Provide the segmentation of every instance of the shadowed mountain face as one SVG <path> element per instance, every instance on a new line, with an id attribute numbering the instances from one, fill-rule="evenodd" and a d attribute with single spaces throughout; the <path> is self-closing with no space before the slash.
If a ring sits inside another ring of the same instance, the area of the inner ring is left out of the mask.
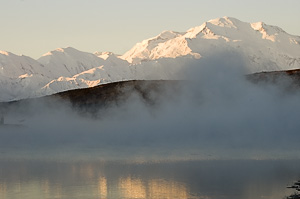
<path id="1" fill-rule="evenodd" d="M 11 107 L 18 106 L 26 106 L 29 104 L 33 104 L 37 102 L 43 101 L 55 109 L 55 102 L 59 101 L 60 102 L 70 104 L 73 108 L 81 113 L 88 113 L 93 115 L 99 111 L 99 109 L 107 109 L 110 107 L 116 107 L 124 105 L 129 99 L 133 97 L 137 98 L 145 105 L 153 108 L 161 102 L 163 98 L 170 100 L 176 98 L 176 96 L 184 90 L 186 86 L 190 86 L 196 84 L 197 82 L 190 81 L 168 80 L 134 80 L 130 81 L 125 81 L 100 85 L 90 88 L 78 89 L 59 93 L 49 96 L 6 103 L 0 103 L 1 111 L 5 112 L 9 111 Z M 246 78 L 250 82 L 259 85 L 266 85 L 266 84 L 278 86 L 284 91 L 288 91 L 292 92 L 296 90 L 300 89 L 300 69 L 295 70 L 281 71 L 254 73 L 256 74 L 247 75 Z"/>
<path id="2" fill-rule="evenodd" d="M 164 94 L 166 89 L 172 88 L 175 93 L 175 89 L 179 87 L 180 81 L 170 80 L 147 81 L 145 80 L 136 80 L 134 81 L 127 81 L 107 84 L 98 86 L 91 88 L 68 91 L 56 94 L 50 97 L 57 97 L 61 99 L 69 101 L 75 107 L 88 109 L 92 111 L 92 107 L 105 108 L 112 105 L 121 105 L 125 101 L 129 99 L 132 95 L 136 95 L 140 99 L 147 105 L 154 105 L 158 100 L 160 95 Z"/>
<path id="3" fill-rule="evenodd" d="M 144 80 L 135 81 L 126 81 L 106 84 L 90 88 L 67 91 L 49 96 L 39 98 L 29 99 L 6 103 L 0 103 L 3 112 L 10 112 L 15 107 L 21 107 L 34 106 L 34 104 L 41 104 L 41 103 L 54 109 L 58 109 L 57 104 L 63 105 L 71 108 L 80 114 L 96 116 L 99 111 L 103 111 L 110 108 L 120 107 L 126 104 L 131 99 L 134 101 L 138 101 L 147 107 L 153 107 L 158 104 L 160 99 L 165 96 L 166 92 L 173 96 L 182 83 L 181 81 L 169 80 L 148 81 Z"/>
<path id="4" fill-rule="evenodd" d="M 104 108 L 110 105 L 116 105 L 121 104 L 134 94 L 138 96 L 146 105 L 155 105 L 163 94 L 169 93 L 173 97 L 181 91 L 183 85 L 193 84 L 193 81 L 165 80 L 136 80 L 134 81 L 126 81 L 106 84 L 90 88 L 73 90 L 64 92 L 53 95 L 49 98 L 57 97 L 70 102 L 75 107 L 84 108 L 92 107 L 94 106 Z M 300 89 L 300 69 L 295 70 L 280 71 L 256 73 L 246 76 L 249 81 L 256 84 L 271 84 L 280 86 L 284 85 L 284 89 L 291 90 L 296 89 Z"/>
<path id="5" fill-rule="evenodd" d="M 249 80 L 250 80 L 256 83 L 264 82 L 269 83 L 267 82 L 277 84 L 284 80 L 289 80 L 291 84 L 295 86 L 296 87 L 300 86 L 300 69 L 296 69 L 294 70 L 281 71 L 265 72 L 257 73 L 249 75 L 248 76 Z"/>

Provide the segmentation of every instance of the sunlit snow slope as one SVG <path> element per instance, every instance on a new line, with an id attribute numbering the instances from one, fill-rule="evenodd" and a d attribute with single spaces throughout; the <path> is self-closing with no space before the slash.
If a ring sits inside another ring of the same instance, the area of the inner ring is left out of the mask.
<path id="1" fill-rule="evenodd" d="M 227 17 L 223 17 L 206 22 L 201 25 L 190 29 L 184 32 L 165 31 L 155 37 L 148 39 L 136 44 L 133 48 L 121 56 L 115 54 L 110 52 L 101 52 L 89 53 L 80 51 L 70 47 L 66 48 L 60 48 L 45 54 L 37 60 L 31 58 L 26 56 L 20 56 L 4 51 L 0 51 L 0 101 L 8 101 L 25 98 L 42 96 L 73 89 L 91 87 L 104 83 L 135 79 L 140 80 L 181 79 L 181 73 L 188 64 L 204 57 L 217 56 L 221 52 L 237 52 L 243 56 L 244 65 L 248 73 L 266 71 L 283 70 L 300 68 L 300 37 L 291 35 L 287 33 L 279 27 L 267 25 L 262 22 L 252 23 L 246 23 L 234 18 Z"/>

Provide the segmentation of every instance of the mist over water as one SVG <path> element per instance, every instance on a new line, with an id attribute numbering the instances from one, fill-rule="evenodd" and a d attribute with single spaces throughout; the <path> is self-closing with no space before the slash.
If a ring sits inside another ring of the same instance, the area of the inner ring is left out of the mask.
<path id="1" fill-rule="evenodd" d="M 285 76 L 278 82 L 267 81 L 254 83 L 249 80 L 248 72 L 241 55 L 237 53 L 221 53 L 217 56 L 205 58 L 187 64 L 185 70 L 179 72 L 182 82 L 174 82 L 174 85 L 162 84 L 163 93 L 148 93 L 151 99 L 155 99 L 155 103 L 149 103 L 137 93 L 133 92 L 128 99 L 117 105 L 113 104 L 104 108 L 98 108 L 92 113 L 79 111 L 72 106 L 70 102 L 56 98 L 48 98 L 25 101 L 2 109 L 5 114 L 5 125 L 0 126 L 0 199 L 17 198 L 113 198 L 131 199 L 136 198 L 152 199 L 159 198 L 213 198 L 244 199 L 263 198 L 278 199 L 291 194 L 284 186 L 300 177 L 299 171 L 300 137 L 299 130 L 300 107 L 299 103 L 300 95 L 298 89 L 291 89 L 291 79 Z"/>
<path id="2" fill-rule="evenodd" d="M 20 127 L 13 126 L 1 127 L 0 140 L 1 156 L 5 158 L 11 157 L 20 158 L 73 158 L 83 159 L 87 158 L 110 159 L 134 159 L 138 160 L 185 159 L 290 159 L 299 158 L 300 146 L 299 124 L 300 109 L 299 100 L 300 95 L 298 91 L 287 92 L 291 80 L 284 76 L 281 84 L 261 83 L 251 83 L 244 74 L 248 73 L 241 55 L 237 53 L 219 53 L 218 56 L 204 58 L 187 64 L 186 69 L 181 72 L 183 81 L 175 90 L 167 87 L 154 106 L 146 104 L 138 95 L 133 93 L 131 97 L 120 106 L 112 106 L 106 109 L 100 109 L 97 114 L 99 118 L 92 118 L 73 110 L 70 104 L 57 100 L 50 102 L 34 101 L 23 106 L 21 104 L 5 116 L 6 123 L 25 125 Z"/>

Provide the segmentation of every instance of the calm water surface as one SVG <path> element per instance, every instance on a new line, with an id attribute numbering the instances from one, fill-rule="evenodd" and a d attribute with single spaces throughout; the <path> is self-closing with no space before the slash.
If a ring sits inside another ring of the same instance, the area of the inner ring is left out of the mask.
<path id="1" fill-rule="evenodd" d="M 137 162 L 123 161 L 71 161 L 11 160 L 0 160 L 0 199 L 13 199 L 20 198 L 24 199 L 61 198 L 121 199 L 159 199 L 186 199 L 190 198 L 233 199 L 256 199 L 260 198 L 275 199 L 280 199 L 291 193 L 285 186 L 291 183 L 299 177 L 300 173 L 300 161 L 292 160 L 281 160 L 275 161 L 263 160 L 230 160 L 186 161 Z"/>

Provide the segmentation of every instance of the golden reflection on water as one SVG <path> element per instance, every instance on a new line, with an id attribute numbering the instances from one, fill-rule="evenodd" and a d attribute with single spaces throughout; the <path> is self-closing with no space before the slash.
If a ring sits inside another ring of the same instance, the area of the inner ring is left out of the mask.
<path id="1" fill-rule="evenodd" d="M 151 179 L 143 181 L 142 179 L 129 177 L 122 177 L 118 179 L 114 184 L 113 180 L 110 185 L 105 177 L 99 177 L 95 188 L 99 189 L 94 193 L 98 193 L 96 198 L 101 199 L 115 198 L 132 199 L 145 199 L 149 198 L 154 199 L 184 199 L 191 198 L 188 193 L 186 186 L 177 182 L 173 181 L 169 181 L 160 179 Z M 0 184 L 0 199 L 10 198 L 18 195 L 29 196 L 23 198 L 64 198 L 68 190 L 63 190 L 62 184 L 52 184 L 47 180 L 40 181 L 42 182 L 35 181 L 19 183 L 16 183 L 8 188 L 6 184 Z M 95 192 L 87 187 L 83 186 L 78 188 L 80 189 L 80 194 L 90 193 Z M 7 192 L 11 192 L 15 194 L 12 195 L 7 195 Z M 72 190 L 73 193 L 78 192 L 78 190 Z M 113 189 L 115 190 L 109 190 L 109 188 Z"/>
<path id="2" fill-rule="evenodd" d="M 119 181 L 119 187 L 121 191 L 122 196 L 125 198 L 131 198 L 135 199 L 140 198 L 138 199 L 146 198 L 147 194 L 146 193 L 146 188 L 144 184 L 140 179 L 136 179 L 128 177 L 126 178 L 121 178 Z"/>
<path id="3" fill-rule="evenodd" d="M 107 199 L 107 194 L 108 192 L 107 188 L 108 190 L 107 183 L 107 179 L 104 177 L 100 177 L 98 180 L 98 188 L 99 198 L 102 199 Z"/>
<path id="4" fill-rule="evenodd" d="M 176 198 L 185 199 L 189 198 L 189 195 L 186 186 L 177 182 L 171 181 L 162 180 L 158 179 L 159 180 L 152 180 L 148 183 L 149 191 L 149 197 L 153 198 L 154 199 L 164 198 L 167 199 L 174 199 Z"/>
<path id="5" fill-rule="evenodd" d="M 122 198 L 133 199 L 147 199 L 145 198 L 160 199 L 162 198 L 167 199 L 185 199 L 190 198 L 186 186 L 177 182 L 172 181 L 168 181 L 160 179 L 154 179 L 147 181 L 149 182 L 143 182 L 141 179 L 128 177 L 126 178 L 121 178 L 119 182 L 119 187 L 121 191 L 122 197 Z"/>
<path id="6" fill-rule="evenodd" d="M 288 164 L 285 170 L 282 170 L 283 167 L 281 162 L 270 172 L 274 162 L 269 163 L 265 165 L 256 162 L 249 166 L 249 162 L 235 165 L 235 162 L 227 166 L 213 167 L 207 164 L 208 168 L 204 167 L 202 162 L 191 167 L 203 170 L 197 173 L 198 177 L 192 178 L 182 178 L 182 172 L 187 172 L 186 175 L 191 175 L 186 169 L 185 164 L 182 170 L 176 169 L 175 165 L 167 165 L 167 170 L 163 169 L 157 173 L 149 173 L 156 169 L 147 165 L 135 165 L 128 167 L 128 165 L 109 164 L 67 163 L 38 165 L 40 169 L 36 172 L 36 166 L 29 164 L 24 164 L 12 163 L 12 166 L 3 166 L 6 172 L 0 172 L 0 199 L 13 199 L 17 198 L 28 199 L 54 198 L 59 199 L 81 199 L 85 198 L 104 199 L 164 199 L 219 198 L 247 199 L 258 198 L 282 198 L 286 195 L 289 195 L 285 188 L 285 182 L 295 178 L 294 175 L 298 173 L 299 165 Z M 286 171 L 288 168 L 292 171 L 290 176 L 278 175 L 278 171 Z M 219 181 L 219 176 L 228 180 L 226 184 L 227 188 L 223 190 L 223 183 Z M 167 172 L 169 168 L 173 168 L 180 176 L 171 175 Z M 210 171 L 217 173 L 210 176 Z M 245 175 L 249 171 L 250 175 Z M 212 164 L 216 165 L 214 161 Z"/>

